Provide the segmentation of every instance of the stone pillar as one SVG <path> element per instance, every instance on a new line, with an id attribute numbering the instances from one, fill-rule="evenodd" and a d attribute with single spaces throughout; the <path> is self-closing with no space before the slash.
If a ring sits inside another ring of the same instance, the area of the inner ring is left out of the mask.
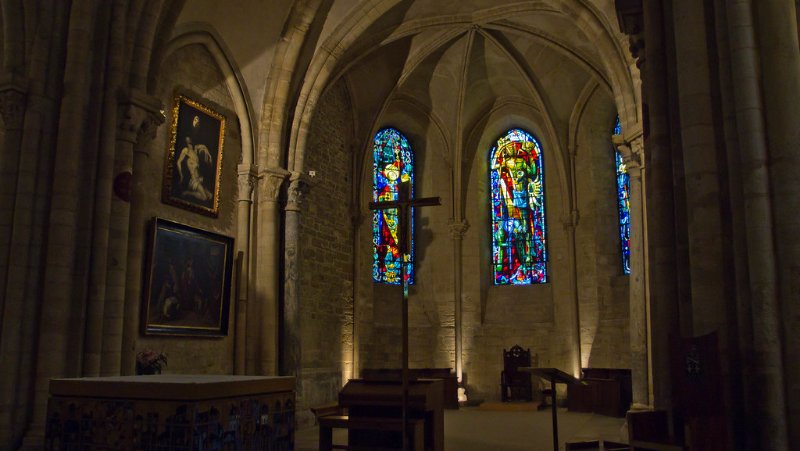
<path id="1" fill-rule="evenodd" d="M 109 243 L 112 239 L 110 227 L 112 203 L 114 198 L 114 179 L 116 175 L 114 168 L 118 122 L 117 118 L 118 108 L 117 94 L 125 76 L 124 67 L 126 59 L 125 44 L 125 27 L 117 25 L 124 22 L 128 8 L 123 4 L 115 4 L 104 17 L 96 20 L 109 20 L 116 25 L 109 28 L 106 69 L 103 75 L 104 85 L 102 108 L 103 113 L 98 124 L 99 132 L 95 190 L 93 202 L 92 243 L 87 305 L 86 326 L 84 345 L 83 376 L 100 376 L 103 356 L 105 309 L 108 269 Z"/>
<path id="2" fill-rule="evenodd" d="M 580 313 L 579 296 L 578 298 L 577 263 L 576 229 L 580 219 L 579 211 L 576 209 L 571 210 L 569 215 L 562 216 L 561 223 L 567 236 L 567 240 L 568 252 L 567 250 L 569 273 L 569 287 L 570 297 L 568 301 L 569 305 L 567 310 L 568 324 L 570 331 L 568 342 L 569 348 L 568 352 L 571 374 L 576 377 L 580 377 L 582 365 Z M 570 160 L 575 161 L 575 154 L 573 153 Z"/>
<path id="3" fill-rule="evenodd" d="M 624 141 L 618 136 L 614 136 L 614 143 L 624 160 L 630 179 L 629 193 L 630 211 L 630 265 L 631 269 L 629 287 L 629 321 L 632 379 L 633 409 L 645 408 L 651 406 L 649 394 L 648 334 L 644 252 L 645 244 L 644 226 L 643 189 L 642 183 L 644 169 L 643 160 L 643 139 L 640 135 L 629 141 Z"/>
<path id="4" fill-rule="evenodd" d="M 647 207 L 644 225 L 647 238 L 646 262 L 649 294 L 650 342 L 652 392 L 649 397 L 654 407 L 661 409 L 671 409 L 671 392 L 669 352 L 669 336 L 679 332 L 678 309 L 677 303 L 678 295 L 674 189 L 673 180 L 670 104 L 667 53 L 669 44 L 665 39 L 665 15 L 666 7 L 662 1 L 618 0 L 616 6 L 619 23 L 623 33 L 629 35 L 630 50 L 642 74 L 643 125 L 644 157 L 648 169 L 643 202 Z"/>
<path id="5" fill-rule="evenodd" d="M 356 201 L 353 201 L 351 216 L 351 227 L 353 239 L 353 265 L 352 272 L 354 277 L 353 288 L 353 304 L 352 329 L 353 333 L 352 352 L 352 366 L 351 377 L 355 378 L 359 377 L 361 366 L 361 358 L 362 318 L 365 314 L 362 301 L 361 306 L 359 303 L 363 289 L 363 283 L 359 280 L 360 269 L 362 266 L 362 259 L 371 259 L 372 254 L 360 252 L 361 246 L 360 241 L 363 220 L 369 216 L 360 213 L 359 208 Z M 371 275 L 369 279 L 371 281 Z"/>
<path id="6" fill-rule="evenodd" d="M 776 176 L 782 171 L 771 159 L 768 139 L 765 120 L 772 117 L 765 113 L 763 93 L 770 92 L 772 104 L 779 109 L 781 101 L 774 98 L 779 94 L 763 85 L 759 56 L 754 45 L 756 34 L 753 13 L 754 3 L 749 0 L 729 0 L 726 4 L 730 42 L 734 104 L 740 152 L 746 235 L 750 283 L 751 315 L 745 320 L 752 324 L 753 347 L 752 351 L 753 383 L 758 385 L 758 395 L 753 398 L 756 410 L 750 414 L 758 421 L 759 449 L 782 450 L 789 449 L 786 415 L 784 372 L 781 333 L 781 309 L 777 284 L 778 280 L 774 230 L 786 231 L 773 224 L 773 217 L 778 218 L 773 209 L 771 186 L 780 186 L 783 191 L 792 184 L 781 186 L 770 179 L 770 171 L 774 169 Z M 776 142 L 776 156 L 785 155 L 786 150 L 782 143 Z M 797 63 L 795 58 L 789 61 L 773 62 L 781 67 Z M 796 89 L 787 93 L 787 103 L 796 99 Z M 768 35 L 772 33 L 790 33 L 791 27 L 787 30 L 762 32 Z M 783 160 L 781 164 L 791 164 L 791 160 Z M 798 52 L 796 42 L 795 49 L 787 54 Z M 796 79 L 787 86 L 796 86 Z"/>
<path id="7" fill-rule="evenodd" d="M 129 232 L 127 236 L 128 246 L 126 270 L 125 297 L 121 360 L 121 374 L 135 374 L 136 341 L 138 334 L 142 301 L 142 286 L 145 249 L 147 240 L 149 218 L 145 216 L 144 204 L 145 192 L 152 187 L 144 186 L 141 175 L 149 158 L 149 144 L 155 138 L 157 129 L 165 121 L 165 117 L 161 112 L 162 106 L 159 101 L 140 92 L 133 92 L 126 102 L 139 110 L 141 118 L 134 146 L 131 188 Z"/>
<path id="8" fill-rule="evenodd" d="M 22 128 L 25 110 L 25 104 L 27 87 L 23 84 L 13 81 L 0 82 L 0 113 L 3 119 L 4 138 L 0 152 L 0 294 L 3 300 L 0 304 L 1 309 L 5 298 L 5 286 L 11 238 L 14 206 L 15 202 L 19 165 L 19 157 L 22 141 Z"/>
<path id="9" fill-rule="evenodd" d="M 9 274 L 9 260 L 11 252 L 11 241 L 14 218 L 14 208 L 17 201 L 17 186 L 20 154 L 22 145 L 22 130 L 26 105 L 26 86 L 16 83 L 1 83 L 0 88 L 0 114 L 2 114 L 4 129 L 4 140 L 0 149 L 0 448 L 10 445 L 9 440 L 19 433 L 18 418 L 23 416 L 18 410 L 15 393 L 20 388 L 19 377 L 26 377 L 21 369 L 23 352 L 21 347 L 24 304 L 23 296 L 7 296 L 6 281 Z"/>
<path id="10" fill-rule="evenodd" d="M 236 295 L 234 352 L 234 374 L 246 375 L 246 348 L 247 344 L 246 333 L 249 277 L 250 245 L 250 224 L 252 204 L 252 195 L 257 180 L 255 166 L 240 163 L 238 167 L 238 189 L 236 251 L 237 259 L 240 252 L 242 256 L 237 274 L 238 282 L 235 291 Z"/>
<path id="11" fill-rule="evenodd" d="M 118 110 L 118 124 L 114 168 L 114 180 L 115 190 L 111 205 L 110 236 L 108 251 L 108 266 L 103 328 L 103 339 L 101 366 L 101 375 L 106 376 L 133 373 L 135 361 L 122 362 L 123 356 L 130 356 L 135 354 L 133 349 L 123 349 L 123 345 L 132 346 L 135 338 L 135 327 L 138 323 L 135 314 L 139 299 L 131 299 L 132 306 L 126 307 L 126 288 L 131 217 L 131 199 L 134 190 L 145 189 L 138 186 L 133 177 L 134 163 L 134 147 L 142 134 L 143 129 L 149 126 L 155 115 L 160 115 L 160 105 L 154 100 L 140 93 L 132 93 L 121 101 Z M 129 319 L 134 325 L 133 338 L 130 330 L 125 331 L 126 326 L 124 321 L 126 312 L 134 316 Z M 131 281 L 138 286 L 141 280 Z M 127 343 L 123 343 L 123 335 L 126 335 Z M 138 158 L 145 158 L 141 154 Z"/>
<path id="12" fill-rule="evenodd" d="M 255 282 L 255 302 L 247 304 L 249 308 L 247 320 L 246 373 L 253 374 L 274 375 L 278 373 L 278 310 L 280 283 L 280 242 L 279 238 L 280 222 L 280 213 L 278 201 L 282 186 L 289 172 L 281 168 L 265 168 L 259 173 L 258 184 L 257 224 L 256 265 L 253 269 Z"/>
<path id="13" fill-rule="evenodd" d="M 299 377 L 301 365 L 300 293 L 298 268 L 300 259 L 300 252 L 299 239 L 301 211 L 303 199 L 308 190 L 309 186 L 304 174 L 299 172 L 291 172 L 286 208 L 286 223 L 285 237 L 283 327 L 282 347 L 283 355 L 280 375 L 295 376 L 298 396 L 303 398 L 303 391 L 302 382 Z"/>
<path id="14" fill-rule="evenodd" d="M 797 331 L 800 325 L 800 210 L 800 138 L 795 123 L 800 114 L 800 55 L 797 33 L 797 3 L 789 0 L 759 0 L 751 3 L 756 15 L 756 31 L 760 60 L 761 87 L 763 94 L 766 131 L 767 135 L 769 166 L 775 227 L 776 257 L 781 264 L 777 269 L 778 282 L 779 314 L 783 328 L 783 343 L 779 345 L 773 342 L 769 345 L 773 353 L 783 347 L 785 405 L 788 411 L 787 424 L 800 424 L 800 335 Z M 788 429 L 790 449 L 800 448 L 800 428 L 794 427 Z M 779 404 L 771 415 L 780 415 Z M 764 418 L 765 424 L 770 424 L 772 420 Z"/>
<path id="15" fill-rule="evenodd" d="M 466 398 L 463 387 L 463 350 L 462 328 L 463 324 L 462 315 L 462 277 L 463 265 L 462 248 L 463 238 L 469 227 L 469 223 L 465 220 L 454 221 L 449 224 L 449 230 L 453 240 L 454 250 L 454 322 L 455 348 L 455 356 L 454 360 L 457 379 L 460 385 L 462 385 L 459 389 L 459 401 L 466 400 Z"/>

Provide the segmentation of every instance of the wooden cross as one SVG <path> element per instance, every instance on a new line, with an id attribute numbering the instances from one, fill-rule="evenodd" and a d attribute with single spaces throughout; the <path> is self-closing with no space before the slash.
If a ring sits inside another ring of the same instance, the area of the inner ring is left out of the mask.
<path id="1" fill-rule="evenodd" d="M 402 181 L 399 186 L 398 199 L 394 201 L 376 202 L 369 202 L 369 209 L 376 211 L 391 209 L 398 209 L 398 219 L 397 228 L 398 240 L 397 245 L 401 254 L 401 281 L 403 288 L 402 317 L 402 390 L 403 394 L 402 401 L 402 415 L 403 429 L 402 434 L 404 451 L 408 450 L 409 441 L 408 436 L 408 388 L 409 384 L 408 365 L 408 306 L 409 284 L 407 278 L 407 265 L 413 264 L 409 260 L 410 247 L 411 211 L 412 207 L 435 206 L 441 205 L 439 197 L 432 197 L 416 199 L 410 199 L 410 181 Z"/>

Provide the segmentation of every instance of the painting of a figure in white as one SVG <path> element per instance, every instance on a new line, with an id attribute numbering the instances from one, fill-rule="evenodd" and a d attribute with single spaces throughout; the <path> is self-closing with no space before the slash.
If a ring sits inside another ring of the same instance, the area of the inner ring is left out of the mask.
<path id="1" fill-rule="evenodd" d="M 224 117 L 199 103 L 178 95 L 173 113 L 173 126 L 171 132 L 171 145 L 168 151 L 165 174 L 163 197 L 164 202 L 212 216 L 218 216 L 219 190 L 224 131 Z"/>

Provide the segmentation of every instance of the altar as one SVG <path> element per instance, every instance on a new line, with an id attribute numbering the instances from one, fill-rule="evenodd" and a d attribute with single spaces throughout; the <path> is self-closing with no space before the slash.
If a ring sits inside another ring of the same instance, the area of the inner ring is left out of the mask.
<path id="1" fill-rule="evenodd" d="M 74 449 L 141 449 L 188 450 L 251 449 L 290 450 L 294 447 L 295 383 L 294 377 L 274 377 L 211 375 L 150 375 L 144 376 L 95 377 L 51 380 L 46 424 L 45 450 Z"/>

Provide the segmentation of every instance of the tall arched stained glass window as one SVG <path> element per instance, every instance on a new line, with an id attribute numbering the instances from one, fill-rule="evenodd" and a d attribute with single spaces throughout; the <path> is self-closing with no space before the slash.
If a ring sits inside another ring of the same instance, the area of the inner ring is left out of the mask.
<path id="1" fill-rule="evenodd" d="M 498 139 L 490 154 L 490 180 L 492 211 L 492 250 L 493 284 L 498 285 L 509 285 L 543 283 L 547 282 L 547 262 L 544 190 L 544 171 L 541 145 L 532 135 L 520 129 L 511 129 Z"/>
<path id="2" fill-rule="evenodd" d="M 615 151 L 618 211 L 619 217 L 619 230 L 623 272 L 630 275 L 630 184 L 628 172 L 622 156 L 618 151 Z M 621 120 L 617 117 L 613 131 L 613 135 L 622 135 Z"/>
<path id="3" fill-rule="evenodd" d="M 375 135 L 373 151 L 373 201 L 380 202 L 397 200 L 400 182 L 408 180 L 411 186 L 410 197 L 414 199 L 414 180 L 413 153 L 406 137 L 395 128 L 384 128 Z M 373 280 L 377 282 L 397 285 L 401 284 L 401 266 L 403 257 L 398 246 L 398 209 L 377 210 L 373 214 Z M 409 283 L 413 285 L 414 277 L 413 263 L 414 259 L 413 208 L 410 215 L 411 223 L 408 274 Z"/>

